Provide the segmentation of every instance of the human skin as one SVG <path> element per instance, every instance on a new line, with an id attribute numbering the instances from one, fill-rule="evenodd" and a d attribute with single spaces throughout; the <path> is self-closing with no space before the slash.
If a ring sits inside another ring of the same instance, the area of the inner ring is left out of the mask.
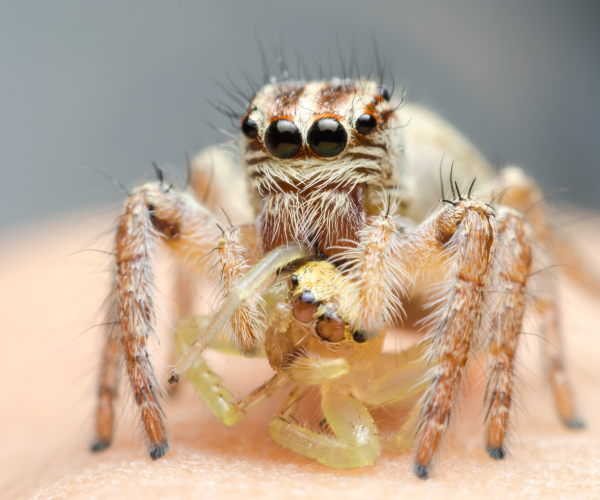
<path id="1" fill-rule="evenodd" d="M 90 453 L 97 370 L 102 342 L 98 328 L 87 329 L 103 321 L 99 308 L 108 291 L 107 255 L 96 252 L 73 253 L 88 247 L 106 250 L 110 238 L 93 243 L 111 225 L 111 219 L 62 216 L 44 220 L 5 234 L 0 243 L 0 401 L 0 439 L 4 452 L 0 457 L 0 498 L 242 498 L 362 498 L 462 498 L 600 498 L 600 340 L 599 335 L 600 299 L 572 282 L 562 279 L 559 287 L 570 372 L 587 429 L 580 431 L 566 429 L 559 421 L 542 376 L 538 339 L 533 321 L 526 321 L 527 334 L 521 340 L 517 373 L 520 379 L 507 460 L 498 462 L 489 458 L 484 449 L 484 405 L 485 376 L 478 362 L 473 362 L 469 380 L 440 454 L 436 457 L 432 477 L 425 482 L 412 475 L 412 453 L 400 454 L 384 451 L 376 465 L 357 469 L 333 470 L 279 447 L 269 440 L 266 424 L 277 406 L 278 396 L 231 429 L 212 417 L 185 381 L 164 405 L 172 447 L 165 457 L 155 462 L 149 459 L 136 422 L 136 414 L 126 384 L 121 383 L 116 438 L 109 450 L 95 454 Z M 230 357 L 210 353 L 209 360 L 235 394 L 242 396 L 264 381 L 272 373 L 265 361 Z M 166 380 L 166 363 L 172 362 L 168 317 L 175 307 L 168 297 L 171 283 L 168 265 L 158 265 L 164 316 L 160 324 L 162 346 L 153 343 L 158 375 Z M 593 255 L 600 242 L 598 224 L 578 223 L 567 232 L 576 236 L 576 244 L 600 274 L 600 257 Z M 389 343 L 407 345 L 416 338 L 409 331 L 392 334 Z M 377 412 L 384 428 L 393 428 L 395 412 Z M 314 420 L 315 406 L 304 409 L 303 415 Z"/>

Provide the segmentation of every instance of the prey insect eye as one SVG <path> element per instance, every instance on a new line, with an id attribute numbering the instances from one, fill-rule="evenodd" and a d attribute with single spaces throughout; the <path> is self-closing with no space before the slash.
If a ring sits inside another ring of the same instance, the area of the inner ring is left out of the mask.
<path id="1" fill-rule="evenodd" d="M 278 159 L 291 159 L 298 153 L 302 145 L 302 138 L 298 127 L 290 121 L 285 119 L 280 119 L 270 124 L 265 133 L 265 144 L 269 152 Z"/>
<path id="2" fill-rule="evenodd" d="M 336 156 L 342 152 L 345 148 L 347 143 L 347 134 L 340 122 L 333 118 L 323 118 L 314 123 L 311 127 L 308 133 L 308 142 L 314 153 L 321 157 L 327 158 Z"/>
<path id="3" fill-rule="evenodd" d="M 246 117 L 242 120 L 240 128 L 243 134 L 249 139 L 254 140 L 258 135 L 258 126 L 256 122 L 248 117 Z"/>
<path id="4" fill-rule="evenodd" d="M 356 129 L 359 134 L 364 135 L 369 135 L 374 132 L 377 126 L 377 121 L 375 117 L 370 114 L 362 114 L 357 120 L 355 124 Z"/>
<path id="5" fill-rule="evenodd" d="M 367 336 L 365 332 L 361 330 L 358 330 L 353 333 L 353 340 L 357 343 L 363 343 L 367 341 Z"/>
<path id="6" fill-rule="evenodd" d="M 293 290 L 298 286 L 299 282 L 298 278 L 296 275 L 292 275 L 288 278 L 287 282 L 288 288 L 291 290 Z"/>

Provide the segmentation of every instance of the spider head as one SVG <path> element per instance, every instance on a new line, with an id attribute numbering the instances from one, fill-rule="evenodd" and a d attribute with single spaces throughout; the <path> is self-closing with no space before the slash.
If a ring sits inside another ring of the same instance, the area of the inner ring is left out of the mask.
<path id="1" fill-rule="evenodd" d="M 328 82 L 303 82 L 295 81 L 266 85 L 257 93 L 240 124 L 242 133 L 241 156 L 252 189 L 260 203 L 260 227 L 263 249 L 267 251 L 291 240 L 304 240 L 317 246 L 324 255 L 332 256 L 356 244 L 358 232 L 364 224 L 365 195 L 370 188 L 393 188 L 398 182 L 398 152 L 392 127 L 396 106 L 390 102 L 390 93 L 376 82 L 334 79 Z"/>
<path id="2" fill-rule="evenodd" d="M 383 179 L 389 178 L 392 167 L 390 140 L 390 125 L 394 115 L 395 106 L 391 104 L 389 92 L 375 82 L 334 79 L 328 82 L 307 82 L 292 81 L 264 86 L 256 95 L 241 122 L 242 140 L 242 158 L 253 188 L 260 193 L 280 189 L 283 185 L 305 190 L 333 185 L 381 184 Z"/>

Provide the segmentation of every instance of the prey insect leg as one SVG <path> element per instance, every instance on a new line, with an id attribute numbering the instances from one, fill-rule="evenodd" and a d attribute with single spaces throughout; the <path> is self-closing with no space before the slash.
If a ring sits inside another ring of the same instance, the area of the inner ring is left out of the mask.
<path id="1" fill-rule="evenodd" d="M 366 363 L 356 368 L 351 383 L 352 393 L 355 397 L 369 406 L 381 406 L 402 400 L 421 392 L 426 388 L 427 382 L 423 378 L 433 366 L 422 357 L 429 347 L 429 343 L 419 342 L 408 349 L 397 353 L 381 353 L 378 358 L 371 363 Z"/>
<path id="2" fill-rule="evenodd" d="M 336 468 L 357 467 L 374 464 L 380 452 L 378 431 L 372 417 L 361 402 L 326 384 L 321 387 L 321 405 L 326 419 L 335 436 L 331 436 L 316 432 L 290 421 L 290 417 L 296 409 L 300 399 L 308 392 L 310 386 L 298 385 L 294 387 L 269 425 L 269 434 L 275 442 L 297 453 L 316 460 L 325 465 Z"/>
<path id="3" fill-rule="evenodd" d="M 430 345 L 426 342 L 419 342 L 407 350 L 397 353 L 382 353 L 375 363 L 366 365 L 356 371 L 352 379 L 351 387 L 353 396 L 371 407 L 378 407 L 396 403 L 421 394 L 427 389 L 428 383 L 426 374 L 433 367 L 424 356 Z M 421 410 L 421 405 L 417 404 L 411 411 L 407 419 L 398 431 L 393 436 L 387 436 L 382 439 L 382 444 L 387 448 L 394 451 L 406 452 L 413 443 L 416 436 Z"/>
<path id="4" fill-rule="evenodd" d="M 189 369 L 202 354 L 210 344 L 215 335 L 221 332 L 223 328 L 244 301 L 253 295 L 256 291 L 274 272 L 296 260 L 310 256 L 310 251 L 299 243 L 289 243 L 271 251 L 241 279 L 235 283 L 217 311 L 200 335 L 177 361 L 170 376 L 169 383 L 176 383 L 184 372 Z"/>
<path id="5" fill-rule="evenodd" d="M 186 373 L 185 378 L 190 381 L 213 414 L 228 426 L 235 424 L 272 395 L 279 389 L 290 382 L 285 372 L 278 372 L 272 378 L 241 401 L 237 402 L 235 398 L 224 386 L 220 378 L 212 371 L 203 357 L 199 357 Z M 195 339 L 198 329 L 202 329 L 211 321 L 209 316 L 197 316 L 193 318 L 188 318 L 179 323 L 175 332 L 175 340 L 177 355 L 181 355 Z M 233 344 L 225 345 L 225 341 L 220 340 L 217 347 L 231 354 L 237 346 Z M 210 348 L 215 347 L 214 342 Z"/>
<path id="6" fill-rule="evenodd" d="M 203 357 L 199 357 L 185 374 L 185 378 L 190 381 L 213 414 L 228 426 L 234 425 L 251 411 L 265 401 L 278 390 L 290 382 L 285 372 L 278 372 L 265 383 L 239 402 L 235 398 L 224 386 L 220 378 L 212 371 Z M 195 338 L 196 331 L 185 327 L 189 320 L 185 320 L 176 330 L 176 342 L 177 354 L 181 355 Z M 193 319 L 199 329 L 206 326 L 210 320 L 209 316 L 198 316 Z"/>

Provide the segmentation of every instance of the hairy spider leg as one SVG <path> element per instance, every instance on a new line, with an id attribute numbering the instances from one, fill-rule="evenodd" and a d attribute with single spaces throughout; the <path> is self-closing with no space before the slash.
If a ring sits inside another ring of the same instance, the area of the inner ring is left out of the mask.
<path id="1" fill-rule="evenodd" d="M 489 405 L 486 417 L 488 422 L 486 444 L 487 453 L 496 460 L 504 459 L 506 455 L 505 445 L 513 396 L 514 372 L 515 358 L 527 303 L 527 286 L 531 268 L 532 255 L 530 231 L 521 214 L 501 206 L 498 210 L 498 242 L 496 250 L 492 286 L 487 298 L 489 302 L 491 339 L 489 349 L 491 356 L 491 366 L 486 393 L 486 399 Z"/>
<path id="2" fill-rule="evenodd" d="M 476 342 L 481 324 L 484 296 L 492 266 L 497 234 L 494 214 L 485 204 L 469 198 L 461 198 L 435 216 L 423 223 L 404 246 L 405 266 L 412 265 L 412 273 L 418 273 L 427 268 L 447 268 L 447 274 L 444 286 L 433 305 L 435 310 L 430 320 L 430 335 L 431 341 L 430 360 L 438 363 L 430 372 L 430 386 L 424 396 L 418 434 L 414 466 L 416 475 L 421 478 L 428 477 L 430 465 L 444 434 L 459 391 L 462 376 L 471 352 Z"/>
<path id="3" fill-rule="evenodd" d="M 104 328 L 105 338 L 105 345 L 103 350 L 98 387 L 98 398 L 95 417 L 96 440 L 92 445 L 92 451 L 96 452 L 106 449 L 112 442 L 114 427 L 114 412 L 113 403 L 117 394 L 117 387 L 119 367 L 120 345 L 119 340 L 119 327 L 114 308 L 106 319 L 113 320 Z"/>
<path id="4" fill-rule="evenodd" d="M 214 216 L 190 195 L 178 191 L 158 181 L 137 187 L 127 199 L 123 213 L 118 219 L 115 248 L 116 261 L 115 282 L 115 291 L 110 298 L 110 315 L 114 315 L 119 325 L 116 333 L 136 402 L 140 409 L 142 424 L 149 446 L 151 458 L 156 459 L 164 455 L 168 449 L 168 441 L 163 415 L 158 398 L 159 387 L 149 360 L 147 345 L 149 335 L 155 332 L 156 321 L 153 300 L 153 244 L 160 239 L 167 245 L 183 267 L 192 270 L 204 268 L 204 258 L 213 250 L 215 241 L 221 232 L 218 228 Z M 110 422 L 105 418 L 97 420 L 96 434 L 102 442 L 109 443 L 110 439 L 105 430 Z M 98 407 L 103 415 L 111 415 L 105 408 L 107 401 L 105 396 L 100 395 Z M 101 376 L 101 385 L 106 373 L 110 373 L 110 369 L 104 365 Z M 119 359 L 116 355 L 107 362 L 116 364 Z"/>
<path id="5" fill-rule="evenodd" d="M 566 367 L 566 358 L 558 306 L 551 295 L 553 287 L 544 288 L 551 292 L 543 299 L 538 296 L 535 300 L 534 310 L 538 310 L 540 317 L 540 329 L 543 337 L 542 348 L 545 372 L 557 411 L 564 425 L 573 429 L 579 429 L 585 427 L 585 423 L 577 408 L 575 396 Z"/>
<path id="6" fill-rule="evenodd" d="M 340 255 L 344 262 L 340 266 L 344 287 L 344 293 L 341 298 L 350 323 L 353 329 L 363 331 L 369 339 L 379 335 L 387 325 L 393 324 L 402 312 L 401 296 L 407 294 L 406 284 L 411 280 L 398 259 L 393 258 L 397 253 L 403 238 L 392 216 L 382 213 L 381 215 L 371 218 L 358 233 L 359 241 L 355 248 L 350 249 Z"/>
<path id="7" fill-rule="evenodd" d="M 573 389 L 567 372 L 560 309 L 558 302 L 556 280 L 539 266 L 550 267 L 557 262 L 563 265 L 560 270 L 595 294 L 600 294 L 600 279 L 592 273 L 579 271 L 578 267 L 586 267 L 583 260 L 571 246 L 566 243 L 556 234 L 548 220 L 544 198 L 534 180 L 521 169 L 516 167 L 503 169 L 496 181 L 495 189 L 502 204 L 520 210 L 531 229 L 532 235 L 534 263 L 532 262 L 531 282 L 535 284 L 530 294 L 533 298 L 532 311 L 537 315 L 542 339 L 542 354 L 546 376 L 560 418 L 566 426 L 575 429 L 584 427 L 584 423 L 578 412 Z"/>
<path id="8" fill-rule="evenodd" d="M 227 225 L 219 226 L 222 232 L 217 242 L 214 266 L 222 273 L 219 281 L 220 297 L 227 295 L 233 286 L 249 268 L 248 263 L 256 263 L 259 244 L 257 228 L 253 223 L 254 217 L 244 178 L 245 174 L 240 162 L 233 152 L 223 147 L 216 146 L 207 148 L 197 155 L 188 166 L 189 170 L 189 192 L 214 214 L 226 219 Z M 244 301 L 226 326 L 227 334 L 235 339 L 239 339 L 238 347 L 250 355 L 258 348 L 262 327 L 260 315 L 250 303 Z M 188 318 L 193 312 L 194 289 L 199 277 L 186 270 L 178 270 L 175 285 L 175 300 L 178 310 L 178 319 Z M 233 219 L 237 224 L 232 224 Z"/>

